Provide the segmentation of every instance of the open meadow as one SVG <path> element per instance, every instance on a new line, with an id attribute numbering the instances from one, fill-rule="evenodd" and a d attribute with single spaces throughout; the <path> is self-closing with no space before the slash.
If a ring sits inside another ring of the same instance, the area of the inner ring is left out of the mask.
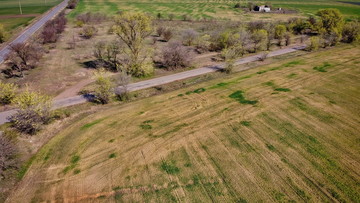
<path id="1" fill-rule="evenodd" d="M 360 196 L 360 156 L 360 140 L 359 135 L 360 127 L 360 71 L 359 46 L 349 45 L 341 45 L 337 47 L 316 52 L 252 69 L 161 95 L 132 102 L 110 105 L 104 110 L 93 115 L 80 118 L 45 145 L 32 160 L 32 165 L 8 200 L 10 202 L 45 202 L 49 201 L 82 202 L 262 202 L 333 202 L 360 202 Z"/>
<path id="2" fill-rule="evenodd" d="M 263 20 L 286 19 L 291 16 L 296 16 L 301 15 L 306 16 L 315 14 L 319 9 L 332 8 L 337 8 L 347 17 L 360 17 L 360 6 L 348 3 L 344 3 L 334 0 L 304 0 L 300 1 L 294 0 L 289 1 L 285 0 L 269 0 L 276 9 L 280 7 L 299 11 L 299 14 L 274 14 L 246 12 L 242 9 L 233 8 L 236 3 L 240 3 L 243 7 L 247 7 L 247 2 L 254 2 L 254 4 L 262 4 L 265 2 L 259 1 L 255 1 L 231 0 L 227 1 L 217 0 L 163 0 L 150 1 L 146 0 L 134 0 L 130 1 L 126 0 L 80 0 L 79 5 L 76 9 L 76 11 L 69 15 L 73 17 L 80 13 L 87 12 L 100 12 L 108 14 L 114 14 L 120 11 L 133 11 L 146 12 L 154 15 L 161 14 L 163 18 L 168 18 L 168 14 L 174 14 L 176 19 L 181 19 L 184 14 L 191 18 L 197 20 L 204 19 L 227 20 L 247 21 L 256 19 Z M 347 2 L 359 2 L 358 0 L 346 1 Z"/>

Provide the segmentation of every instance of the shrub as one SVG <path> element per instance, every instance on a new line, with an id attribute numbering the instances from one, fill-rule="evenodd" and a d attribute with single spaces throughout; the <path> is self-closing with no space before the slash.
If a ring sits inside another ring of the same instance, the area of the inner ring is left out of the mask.
<path id="1" fill-rule="evenodd" d="M 169 29 L 165 29 L 167 30 L 164 30 L 163 34 L 163 38 L 165 41 L 169 41 L 173 36 L 173 34 L 171 30 Z"/>
<path id="2" fill-rule="evenodd" d="M 10 116 L 9 119 L 11 122 L 13 127 L 19 131 L 25 133 L 30 134 L 34 134 L 41 129 L 41 126 L 48 123 L 51 118 L 51 98 L 36 92 L 31 92 L 27 90 L 22 93 L 15 98 L 13 102 L 17 106 L 18 110 L 15 114 Z"/>
<path id="3" fill-rule="evenodd" d="M 162 63 L 165 68 L 172 70 L 170 69 L 175 69 L 183 67 L 186 67 L 190 65 L 190 55 L 188 50 L 178 42 L 172 42 L 167 45 L 167 46 L 163 48 L 162 53 Z"/>
<path id="4" fill-rule="evenodd" d="M 165 28 L 161 26 L 159 26 L 158 28 L 157 26 L 156 32 L 159 37 L 162 36 L 163 32 L 164 34 Z"/>
<path id="5" fill-rule="evenodd" d="M 131 80 L 131 76 L 125 73 L 126 72 L 121 72 L 117 78 L 117 83 L 118 87 L 116 88 L 115 89 L 115 94 L 120 101 L 124 101 L 129 99 L 129 93 L 128 86 Z"/>
<path id="6" fill-rule="evenodd" d="M 73 9 L 77 6 L 78 0 L 70 0 L 68 3 L 67 8 L 69 9 Z"/>
<path id="7" fill-rule="evenodd" d="M 308 50 L 311 51 L 315 51 L 319 49 L 320 43 L 320 38 L 316 36 L 314 36 L 310 38 L 310 43 L 308 47 Z"/>
<path id="8" fill-rule="evenodd" d="M 17 86 L 15 84 L 11 83 L 4 83 L 0 81 L 0 104 L 10 104 L 15 97 L 16 96 Z"/>
<path id="9" fill-rule="evenodd" d="M 343 41 L 349 43 L 355 42 L 359 42 L 360 40 L 360 22 L 358 21 L 354 21 L 352 22 L 346 23 L 343 29 Z"/>
<path id="10" fill-rule="evenodd" d="M 95 74 L 96 76 L 96 80 L 95 82 L 96 86 L 94 96 L 95 94 L 95 101 L 101 104 L 105 104 L 109 103 L 112 93 L 111 88 L 112 90 L 112 84 L 109 78 L 106 77 L 105 74 L 104 70 L 100 70 Z"/>
<path id="11" fill-rule="evenodd" d="M 264 52 L 260 54 L 258 58 L 259 61 L 265 61 L 268 56 L 268 52 Z"/>
<path id="12" fill-rule="evenodd" d="M 241 7 L 240 3 L 236 3 L 234 6 L 234 8 L 241 8 Z"/>
<path id="13" fill-rule="evenodd" d="M 173 14 L 169 14 L 168 17 L 171 22 L 175 17 L 175 15 Z"/>
<path id="14" fill-rule="evenodd" d="M 80 32 L 80 36 L 84 37 L 85 39 L 89 39 L 93 37 L 97 32 L 97 29 L 93 26 L 84 26 L 82 30 Z"/>
<path id="15" fill-rule="evenodd" d="M 200 37 L 196 40 L 195 45 L 196 51 L 201 54 L 202 53 L 209 51 L 210 45 L 210 35 L 204 35 Z"/>
<path id="16" fill-rule="evenodd" d="M 182 32 L 182 36 L 183 44 L 189 46 L 191 46 L 198 36 L 198 32 L 194 31 L 196 30 L 191 29 L 187 29 Z"/>

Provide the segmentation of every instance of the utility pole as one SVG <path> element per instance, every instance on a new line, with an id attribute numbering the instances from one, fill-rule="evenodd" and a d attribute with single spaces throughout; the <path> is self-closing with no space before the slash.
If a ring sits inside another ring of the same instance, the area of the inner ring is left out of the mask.
<path id="1" fill-rule="evenodd" d="M 22 11 L 21 3 L 20 0 L 18 1 L 19 3 L 19 7 L 21 16 L 23 14 Z"/>

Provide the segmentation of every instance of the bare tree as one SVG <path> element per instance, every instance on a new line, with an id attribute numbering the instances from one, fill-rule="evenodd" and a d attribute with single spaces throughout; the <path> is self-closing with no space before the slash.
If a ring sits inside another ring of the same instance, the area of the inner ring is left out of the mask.
<path id="1" fill-rule="evenodd" d="M 170 42 L 167 46 L 163 48 L 162 53 L 162 64 L 168 69 L 175 69 L 183 67 L 186 67 L 190 65 L 190 55 L 188 49 L 178 42 Z"/>
<path id="2" fill-rule="evenodd" d="M 122 65 L 122 60 L 120 56 L 122 52 L 123 46 L 119 41 L 105 42 L 102 41 L 95 44 L 94 55 L 97 59 L 100 64 L 106 68 L 111 70 L 113 71 L 117 71 L 119 70 L 121 65 Z"/>
<path id="3" fill-rule="evenodd" d="M 17 155 L 18 154 L 16 146 L 15 146 L 11 140 L 6 137 L 1 132 L 0 135 L 0 175 L 3 179 L 7 178 L 5 176 L 5 171 L 9 170 L 10 169 L 16 169 L 18 168 Z"/>
<path id="4" fill-rule="evenodd" d="M 10 68 L 2 72 L 6 73 L 9 77 L 17 76 L 16 75 L 20 77 L 24 77 L 23 71 L 31 69 L 34 68 L 37 64 L 42 56 L 43 52 L 42 48 L 38 45 L 34 43 L 27 44 L 23 43 L 16 43 L 18 44 L 11 45 L 10 48 L 10 52 L 5 58 L 6 63 L 8 66 Z"/>

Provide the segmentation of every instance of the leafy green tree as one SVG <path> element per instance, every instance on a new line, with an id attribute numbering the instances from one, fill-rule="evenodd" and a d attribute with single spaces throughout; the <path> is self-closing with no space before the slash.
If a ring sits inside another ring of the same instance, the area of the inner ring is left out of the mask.
<path id="1" fill-rule="evenodd" d="M 253 41 L 254 45 L 254 51 L 256 52 L 260 50 L 264 50 L 266 46 L 266 44 L 268 40 L 268 34 L 266 30 L 262 29 L 258 30 L 255 30 L 252 35 L 251 37 Z"/>
<path id="2" fill-rule="evenodd" d="M 279 46 L 281 46 L 286 33 L 286 26 L 284 25 L 280 24 L 276 26 L 275 29 L 275 39 L 279 40 Z"/>
<path id="3" fill-rule="evenodd" d="M 153 30 L 152 25 L 152 21 L 151 17 L 141 13 L 133 13 L 125 12 L 115 17 L 115 23 L 112 29 L 113 31 L 119 38 L 128 48 L 125 52 L 128 58 L 126 68 L 127 73 L 132 75 L 136 77 L 140 77 L 147 74 L 143 67 L 145 59 L 143 55 L 145 38 L 151 34 Z"/>
<path id="4" fill-rule="evenodd" d="M 17 86 L 15 84 L 11 83 L 4 83 L 0 81 L 0 104 L 10 104 L 15 97 L 16 96 Z"/>
<path id="5" fill-rule="evenodd" d="M 337 9 L 329 8 L 331 9 L 322 9 L 317 12 L 317 16 L 319 16 L 320 20 L 318 23 L 318 28 L 321 34 L 323 32 L 329 33 L 334 32 L 340 34 L 341 34 L 344 23 L 344 20 L 342 15 L 340 11 Z"/>

